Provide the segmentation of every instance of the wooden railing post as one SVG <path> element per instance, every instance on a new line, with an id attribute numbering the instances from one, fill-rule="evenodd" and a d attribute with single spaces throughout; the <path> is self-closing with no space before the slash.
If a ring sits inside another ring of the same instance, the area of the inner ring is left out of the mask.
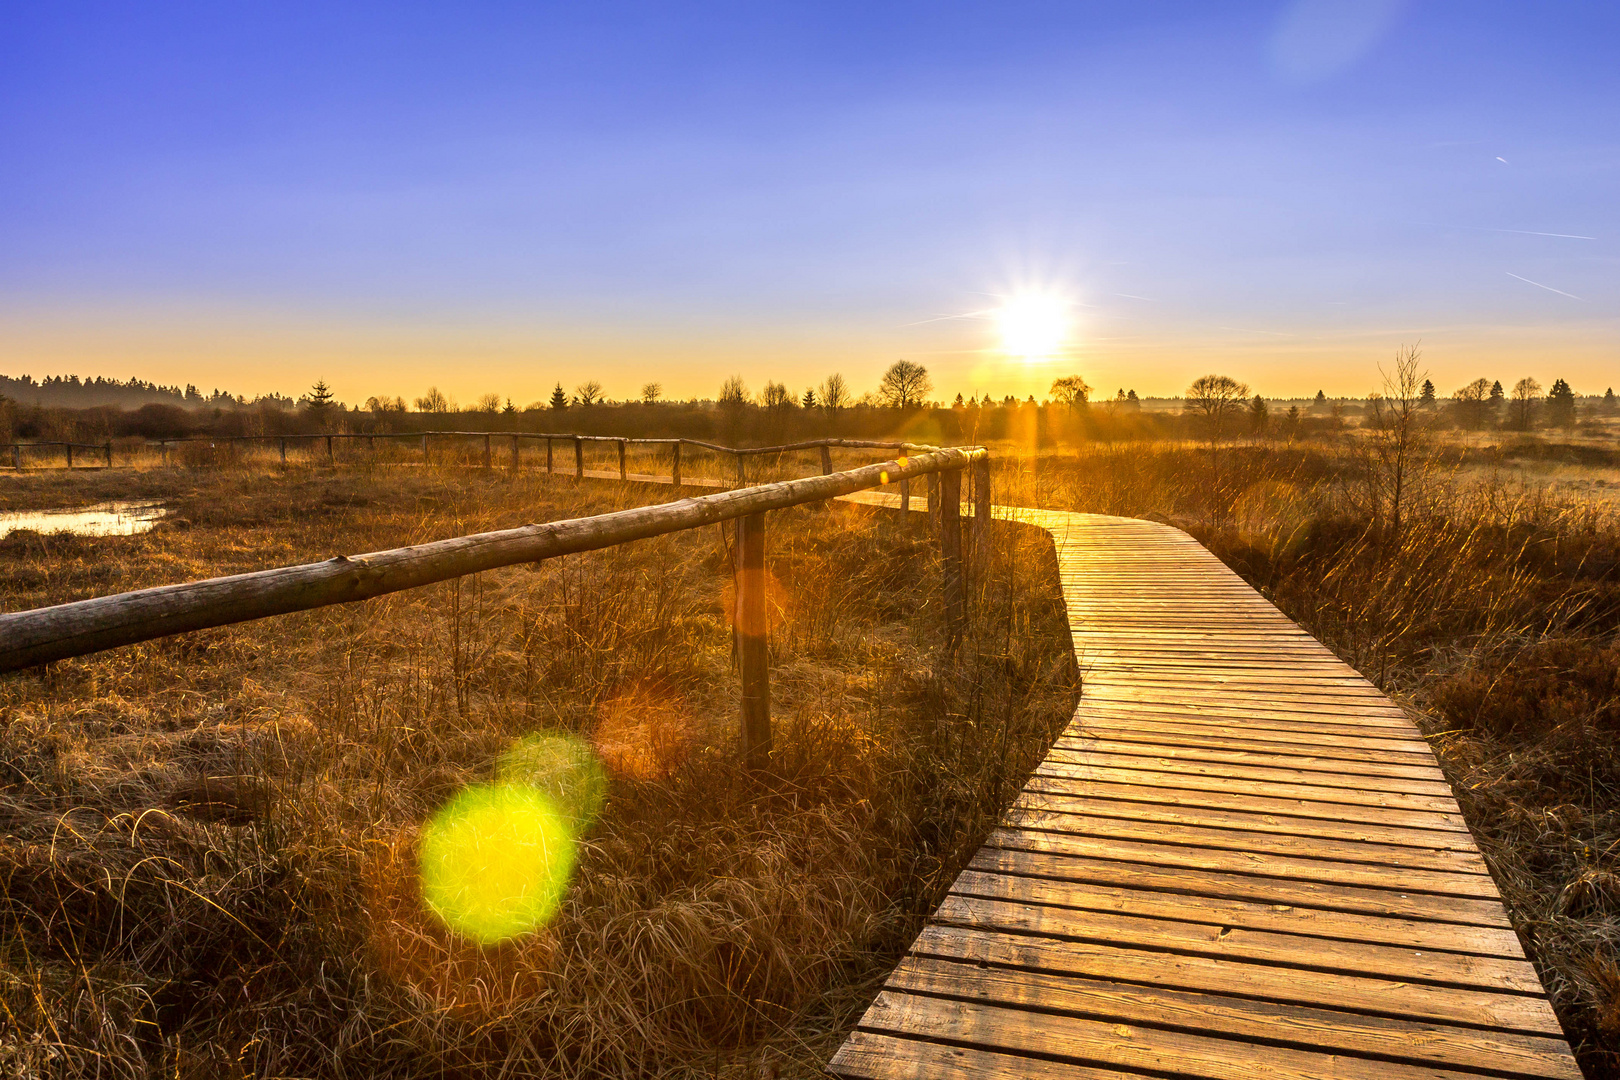
<path id="1" fill-rule="evenodd" d="M 334 440 L 332 435 L 325 436 L 326 450 L 329 466 L 335 465 L 334 446 Z"/>
<path id="2" fill-rule="evenodd" d="M 741 728 L 743 752 L 749 771 L 760 772 L 768 767 L 772 741 L 769 692 L 765 555 L 765 518 L 762 513 L 737 519 L 738 565 L 735 593 L 735 617 L 739 643 L 739 661 L 741 680 Z"/>
<path id="3" fill-rule="evenodd" d="M 961 472 L 958 467 L 939 473 L 939 538 L 944 577 L 943 588 L 947 619 L 949 646 L 953 649 L 960 645 L 966 620 L 966 595 L 962 548 L 960 505 Z"/>
<path id="4" fill-rule="evenodd" d="M 746 487 L 745 470 L 744 464 L 745 458 L 741 452 L 735 453 L 736 475 L 736 483 L 738 488 Z"/>
<path id="5" fill-rule="evenodd" d="M 72 442 L 64 443 L 66 451 L 66 464 L 68 469 L 74 469 L 73 449 L 74 449 Z"/>
<path id="6" fill-rule="evenodd" d="M 548 474 L 554 474 L 553 440 L 547 436 L 545 441 L 546 445 L 546 463 L 545 467 Z"/>
<path id="7" fill-rule="evenodd" d="M 104 444 L 106 468 L 111 469 L 113 466 L 112 445 L 110 440 Z"/>
<path id="8" fill-rule="evenodd" d="M 622 482 L 627 481 L 628 477 L 627 470 L 627 444 L 625 439 L 620 438 L 617 443 L 620 478 Z"/>
<path id="9" fill-rule="evenodd" d="M 514 434 L 511 438 L 511 460 L 510 467 L 513 472 L 519 471 L 520 465 L 520 437 Z"/>
<path id="10" fill-rule="evenodd" d="M 492 466 L 492 436 L 488 433 L 484 433 L 484 441 L 482 463 L 482 469 L 489 470 Z"/>
<path id="11" fill-rule="evenodd" d="M 820 454 L 822 471 L 823 475 L 829 475 L 833 472 L 831 458 L 830 447 L 824 444 L 820 448 Z"/>
<path id="12" fill-rule="evenodd" d="M 672 450 L 672 486 L 678 496 L 682 486 L 681 463 L 681 444 L 678 440 L 673 443 Z"/>
<path id="13" fill-rule="evenodd" d="M 575 464 L 575 471 L 576 479 L 583 479 L 584 475 L 583 438 L 575 435 L 574 440 Z"/>
<path id="14" fill-rule="evenodd" d="M 988 455 L 982 455 L 972 463 L 974 513 L 972 529 L 972 549 L 975 565 L 982 566 L 988 555 L 988 538 L 992 512 L 990 473 Z"/>
<path id="15" fill-rule="evenodd" d="M 429 461 L 429 434 L 424 432 L 421 437 L 421 445 L 424 461 L 424 466 L 428 465 Z"/>
<path id="16" fill-rule="evenodd" d="M 20 472 L 22 468 L 21 459 L 21 448 L 20 444 L 13 444 L 11 448 L 13 461 L 13 467 L 16 471 Z"/>
<path id="17" fill-rule="evenodd" d="M 279 456 L 280 464 L 285 466 L 287 459 L 287 440 L 284 436 L 279 439 Z M 167 443 L 164 444 L 165 456 L 165 463 L 167 459 Z"/>

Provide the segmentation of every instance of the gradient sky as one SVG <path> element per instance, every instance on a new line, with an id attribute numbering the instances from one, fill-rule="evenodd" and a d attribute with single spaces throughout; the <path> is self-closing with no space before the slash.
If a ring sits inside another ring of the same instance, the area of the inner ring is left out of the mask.
<path id="1" fill-rule="evenodd" d="M 1565 377 L 1582 393 L 1620 382 L 1620 3 L 1362 0 L 1230 3 L 269 4 L 145 2 L 8 5 L 0 44 L 0 371 L 100 374 L 294 395 L 322 376 L 348 401 L 439 386 L 464 400 L 495 391 L 525 402 L 591 377 L 620 397 L 657 378 L 672 396 L 712 396 L 726 374 L 802 387 L 836 369 L 862 390 L 900 356 L 927 364 L 939 392 L 1037 393 L 1072 370 L 1101 388 L 1173 395 L 1204 371 L 1228 372 L 1270 395 L 1367 392 L 1398 345 L 1419 341 L 1443 393 L 1472 378 Z M 1029 292 L 1063 298 L 1074 320 L 1063 354 L 1034 362 L 1006 357 L 990 310 Z"/>

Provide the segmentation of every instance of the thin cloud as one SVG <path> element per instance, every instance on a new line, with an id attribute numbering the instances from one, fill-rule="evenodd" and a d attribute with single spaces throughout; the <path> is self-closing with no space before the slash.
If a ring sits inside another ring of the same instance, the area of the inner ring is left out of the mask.
<path id="1" fill-rule="evenodd" d="M 1504 157 L 1498 156 L 1494 159 L 1504 164 L 1510 164 Z"/>
<path id="2" fill-rule="evenodd" d="M 1521 281 L 1534 285 L 1538 287 L 1578 301 L 1584 302 L 1583 298 L 1574 295 L 1553 287 L 1532 280 L 1510 272 L 1505 272 L 1509 276 Z"/>
<path id="3" fill-rule="evenodd" d="M 1476 226 L 1457 224 L 1431 223 L 1420 223 L 1431 227 L 1457 229 L 1473 231 L 1486 231 L 1500 233 L 1586 240 L 1596 240 L 1596 237 L 1579 234 L 1566 234 L 1529 230 Z"/>

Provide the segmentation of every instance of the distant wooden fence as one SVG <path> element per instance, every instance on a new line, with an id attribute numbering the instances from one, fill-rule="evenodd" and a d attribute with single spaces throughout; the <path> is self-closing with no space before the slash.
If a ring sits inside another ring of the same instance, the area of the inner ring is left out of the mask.
<path id="1" fill-rule="evenodd" d="M 982 448 L 932 448 L 881 463 L 832 473 L 828 464 L 830 447 L 868 445 L 836 440 L 822 440 L 785 447 L 742 450 L 702 444 L 743 458 L 749 454 L 819 449 L 826 474 L 783 481 L 584 518 L 537 524 L 306 564 L 135 591 L 0 615 L 0 673 L 171 635 L 372 598 L 509 565 L 528 563 L 728 521 L 737 521 L 736 615 L 742 687 L 742 742 L 751 767 L 763 766 L 770 750 L 770 703 L 766 653 L 765 514 L 769 511 L 831 499 L 864 490 L 899 484 L 902 515 L 909 512 L 911 479 L 930 478 L 929 502 L 943 562 L 943 591 L 952 648 L 959 644 L 966 613 L 967 582 L 961 521 L 962 474 L 970 473 L 974 508 L 970 545 L 978 547 L 990 515 L 988 452 Z"/>
<path id="2" fill-rule="evenodd" d="M 832 473 L 831 449 L 888 449 L 911 453 L 934 449 L 931 445 L 894 441 L 825 438 L 767 447 L 734 448 L 690 438 L 636 438 L 566 433 L 431 431 L 383 433 L 320 433 L 296 435 L 253 435 L 151 440 L 134 449 L 157 447 L 163 464 L 170 464 L 176 449 L 256 446 L 277 452 L 280 464 L 289 464 L 289 450 L 302 446 L 308 457 L 324 457 L 328 465 L 338 465 L 337 447 L 344 444 L 364 446 L 367 457 L 375 460 L 379 444 L 420 448 L 424 463 L 430 459 L 430 446 L 451 441 L 481 445 L 481 466 L 493 469 L 497 441 L 507 444 L 510 469 L 521 468 L 524 444 L 544 443 L 546 472 L 557 473 L 556 445 L 572 446 L 574 475 L 584 477 L 586 443 L 615 445 L 621 479 L 629 479 L 627 459 L 629 447 L 668 447 L 670 474 L 677 489 L 683 485 L 683 446 L 734 458 L 736 485 L 746 484 L 745 462 L 749 457 L 819 449 L 823 474 Z M 0 448 L 0 461 L 21 472 L 27 458 L 58 447 L 66 450 L 66 468 L 74 468 L 74 448 L 96 452 L 108 468 L 113 466 L 114 443 L 86 444 L 55 442 L 11 443 Z"/>

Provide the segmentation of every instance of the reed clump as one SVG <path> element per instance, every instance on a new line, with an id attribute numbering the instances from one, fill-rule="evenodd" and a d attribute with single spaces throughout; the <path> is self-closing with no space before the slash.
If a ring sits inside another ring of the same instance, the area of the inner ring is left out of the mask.
<path id="1" fill-rule="evenodd" d="M 160 641 L 0 678 L 0 1076 L 813 1076 L 1072 711 L 1077 686 L 1050 541 L 1037 531 L 998 525 L 974 587 L 968 646 L 948 655 L 932 544 L 897 530 L 892 514 L 839 505 L 778 512 L 769 519 L 776 747 L 768 777 L 748 776 L 735 751 L 737 692 L 726 598 L 731 556 L 723 529 L 687 533 L 341 607 Z M 21 480 L 4 494 L 11 507 L 145 497 L 166 503 L 174 517 L 147 535 L 96 539 L 16 534 L 0 546 L 0 600 L 7 609 L 638 504 L 660 496 L 654 489 L 455 469 L 321 471 L 239 468 Z M 422 902 L 416 851 L 424 820 L 459 791 L 493 779 L 503 754 L 535 732 L 562 732 L 590 746 L 607 775 L 606 805 L 580 839 L 574 877 L 558 916 L 541 931 L 484 947 L 450 932 Z"/>

